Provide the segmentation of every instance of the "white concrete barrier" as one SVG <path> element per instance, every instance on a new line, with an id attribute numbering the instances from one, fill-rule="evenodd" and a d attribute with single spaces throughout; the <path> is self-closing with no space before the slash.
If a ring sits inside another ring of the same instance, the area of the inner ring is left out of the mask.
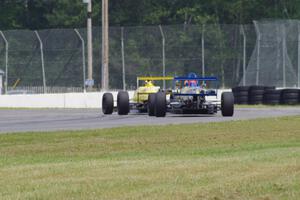
<path id="1" fill-rule="evenodd" d="M 43 94 L 37 95 L 33 94 L 25 95 L 24 94 L 20 95 L 4 95 L 0 96 L 0 107 L 17 108 L 100 108 L 101 106 L 100 97 L 103 95 L 100 93 L 68 93 L 64 94 Z"/>
<path id="2" fill-rule="evenodd" d="M 94 93 L 76 93 L 54 94 L 30 94 L 24 95 L 26 94 L 16 95 L 0 95 L 0 107 L 5 108 L 101 108 L 102 104 L 102 98 L 103 92 L 98 92 Z M 218 99 L 222 98 L 221 97 L 221 93 L 225 91 L 232 91 L 230 90 L 219 90 L 218 95 Z M 116 104 L 117 92 L 112 92 L 114 97 L 115 103 Z M 129 91 L 130 98 L 133 98 L 134 91 Z"/>
<path id="3" fill-rule="evenodd" d="M 94 93 L 76 93 L 54 94 L 31 94 L 9 95 L 0 95 L 0 107 L 9 108 L 101 108 L 103 92 L 98 92 Z M 112 92 L 115 102 L 117 97 L 117 92 Z M 130 90 L 129 94 L 132 98 L 133 92 Z"/>

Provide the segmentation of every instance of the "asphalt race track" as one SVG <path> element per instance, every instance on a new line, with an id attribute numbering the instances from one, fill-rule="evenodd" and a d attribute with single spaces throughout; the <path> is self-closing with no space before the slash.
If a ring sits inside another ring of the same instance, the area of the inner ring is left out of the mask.
<path id="1" fill-rule="evenodd" d="M 202 123 L 217 122 L 235 120 L 245 120 L 249 119 L 300 115 L 300 107 L 290 107 L 284 108 L 236 108 L 234 117 L 226 118 L 222 117 L 220 112 L 219 114 L 211 116 L 207 115 L 177 115 L 169 114 L 164 118 L 148 117 L 148 114 L 131 113 L 127 116 L 119 116 L 115 114 L 108 116 L 104 116 L 100 110 L 96 109 L 46 109 L 0 110 L 0 133 L 27 132 L 40 131 L 44 132 L 62 130 L 80 130 L 129 126 L 146 125 L 162 125 L 173 124 L 196 123 Z"/>

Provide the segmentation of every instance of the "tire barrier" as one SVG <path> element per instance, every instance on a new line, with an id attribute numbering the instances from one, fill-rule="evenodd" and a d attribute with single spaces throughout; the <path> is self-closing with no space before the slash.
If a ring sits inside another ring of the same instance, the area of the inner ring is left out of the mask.
<path id="1" fill-rule="evenodd" d="M 299 89 L 284 89 L 283 91 L 282 89 L 281 98 L 281 104 L 288 105 L 295 105 L 300 103 L 299 101 L 299 97 L 300 91 Z"/>
<path id="2" fill-rule="evenodd" d="M 251 105 L 256 105 L 261 104 L 263 103 L 263 99 L 265 90 L 265 86 L 250 86 L 249 91 L 249 99 L 248 103 Z"/>
<path id="3" fill-rule="evenodd" d="M 233 88 L 232 91 L 234 95 L 234 100 L 235 104 L 246 105 L 248 104 L 249 94 L 249 88 L 251 87 L 245 86 L 238 86 L 240 87 Z"/>
<path id="4" fill-rule="evenodd" d="M 280 104 L 285 105 L 293 105 L 300 104 L 300 89 L 288 89 L 276 90 L 276 88 L 272 86 L 241 86 L 233 88 L 232 89 L 235 100 L 235 104 L 246 105 L 256 105 L 261 104 L 272 105 L 276 105 Z"/>
<path id="5" fill-rule="evenodd" d="M 265 90 L 264 96 L 263 99 L 263 104 L 270 105 L 277 105 L 281 103 L 281 96 L 282 90 L 271 89 L 269 90 Z"/>

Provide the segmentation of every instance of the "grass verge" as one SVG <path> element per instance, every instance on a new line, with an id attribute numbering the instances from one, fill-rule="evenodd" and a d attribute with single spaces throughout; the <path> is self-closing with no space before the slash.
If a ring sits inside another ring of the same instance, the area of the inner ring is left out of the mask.
<path id="1" fill-rule="evenodd" d="M 258 105 L 235 105 L 235 108 L 276 108 L 274 109 L 279 108 L 300 108 L 300 105 L 266 105 L 260 104 Z"/>
<path id="2" fill-rule="evenodd" d="M 36 133 L 0 135 L 0 199 L 7 199 L 215 199 L 300 199 L 300 116 L 280 118 L 205 124 L 121 128 L 90 131 L 74 132 Z"/>

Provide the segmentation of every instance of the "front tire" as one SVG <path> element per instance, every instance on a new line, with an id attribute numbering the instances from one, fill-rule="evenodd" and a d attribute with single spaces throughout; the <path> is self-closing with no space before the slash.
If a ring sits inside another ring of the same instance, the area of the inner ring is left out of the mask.
<path id="1" fill-rule="evenodd" d="M 151 116 L 155 116 L 155 100 L 156 94 L 152 93 L 154 94 L 149 94 L 148 99 L 148 115 Z"/>
<path id="2" fill-rule="evenodd" d="M 129 100 L 129 96 L 128 92 L 124 91 L 120 91 L 119 93 L 118 91 L 117 100 L 117 104 L 118 114 L 121 115 L 128 115 L 129 111 L 130 111 Z"/>
<path id="3" fill-rule="evenodd" d="M 224 92 L 223 94 L 222 92 L 221 102 L 221 106 L 222 116 L 227 117 L 232 117 L 234 113 L 234 97 L 232 92 Z"/>
<path id="4" fill-rule="evenodd" d="M 113 112 L 113 108 L 114 104 L 113 95 L 110 93 L 104 93 L 103 97 L 102 98 L 102 110 L 103 114 L 108 115 L 112 114 Z"/>
<path id="5" fill-rule="evenodd" d="M 166 94 L 163 92 L 159 92 L 155 94 L 155 116 L 158 117 L 165 117 L 166 115 Z"/>

